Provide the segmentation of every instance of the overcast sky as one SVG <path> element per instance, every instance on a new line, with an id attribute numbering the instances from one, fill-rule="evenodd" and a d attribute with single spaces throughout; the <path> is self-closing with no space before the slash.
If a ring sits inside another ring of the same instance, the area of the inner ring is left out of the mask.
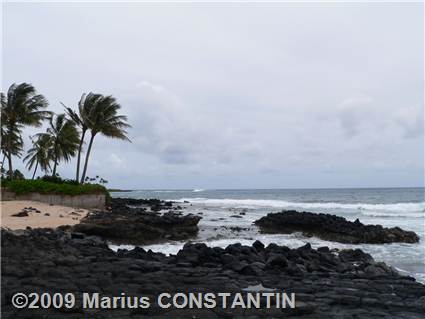
<path id="1" fill-rule="evenodd" d="M 109 187 L 146 189 L 155 188 L 246 188 L 424 186 L 424 12 L 422 3 L 398 4 L 328 4 L 296 3 L 244 4 L 114 4 L 6 3 L 3 12 L 3 91 L 14 82 L 31 82 L 49 101 L 51 110 L 62 112 L 60 101 L 74 107 L 83 92 L 113 94 L 122 105 L 122 112 L 129 116 L 131 143 L 96 137 L 88 172 L 89 176 L 99 175 L 109 181 Z M 59 165 L 59 173 L 66 177 L 74 177 L 75 161 Z M 16 159 L 16 167 L 28 173 Z M 33 134 L 35 130 L 26 130 L 25 135 Z"/>

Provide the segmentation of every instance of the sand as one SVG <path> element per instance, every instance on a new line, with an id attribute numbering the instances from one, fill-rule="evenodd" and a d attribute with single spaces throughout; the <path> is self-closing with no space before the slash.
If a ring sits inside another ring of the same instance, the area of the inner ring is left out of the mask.
<path id="1" fill-rule="evenodd" d="M 33 201 L 22 201 L 15 200 L 11 201 L 1 201 L 1 227 L 5 227 L 13 230 L 20 229 L 24 229 L 28 226 L 32 228 L 55 228 L 62 225 L 73 225 L 79 223 L 81 219 L 87 215 L 88 210 L 69 207 L 56 205 L 51 205 L 44 203 Z M 14 217 L 13 215 L 26 210 L 29 216 L 23 217 Z M 33 210 L 27 209 L 26 208 L 31 208 L 32 206 Z M 34 210 L 41 211 L 38 213 Z"/>

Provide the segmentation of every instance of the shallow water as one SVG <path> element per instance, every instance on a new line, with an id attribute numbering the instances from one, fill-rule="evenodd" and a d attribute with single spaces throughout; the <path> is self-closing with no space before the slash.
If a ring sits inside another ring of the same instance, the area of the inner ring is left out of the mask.
<path id="1" fill-rule="evenodd" d="M 113 193 L 113 197 L 150 198 L 168 199 L 181 202 L 187 213 L 198 214 L 203 217 L 199 224 L 200 232 L 194 242 L 204 242 L 210 246 L 225 247 L 230 244 L 238 242 L 249 245 L 258 239 L 265 244 L 274 243 L 294 248 L 310 243 L 313 247 L 328 246 L 332 248 L 360 248 L 369 253 L 378 261 L 383 261 L 397 268 L 400 272 L 414 276 L 417 280 L 425 283 L 425 207 L 424 188 L 394 188 L 390 189 L 348 189 L 244 190 L 165 190 L 139 191 L 120 193 Z M 416 244 L 408 244 L 400 243 L 377 245 L 364 244 L 358 245 L 351 245 L 325 241 L 314 237 L 307 238 L 298 233 L 286 235 L 280 234 L 267 235 L 259 233 L 257 228 L 251 223 L 270 212 L 276 212 L 282 209 L 292 209 L 335 214 L 352 221 L 358 218 L 363 224 L 380 224 L 386 227 L 398 226 L 406 230 L 415 231 L 420 237 L 420 242 Z M 173 242 L 164 244 L 144 246 L 144 248 L 167 254 L 176 254 L 185 242 Z M 121 248 L 131 249 L 132 246 L 110 246 L 114 249 Z M 230 229 L 238 226 L 245 229 L 239 231 Z"/>

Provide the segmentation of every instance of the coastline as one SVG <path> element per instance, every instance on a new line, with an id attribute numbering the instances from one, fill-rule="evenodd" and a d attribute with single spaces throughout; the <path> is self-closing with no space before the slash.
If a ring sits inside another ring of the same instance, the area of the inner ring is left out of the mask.
<path id="1" fill-rule="evenodd" d="M 112 318 L 191 318 L 195 315 L 201 318 L 242 317 L 248 315 L 254 318 L 291 316 L 301 318 L 339 318 L 342 313 L 363 318 L 375 318 L 381 316 L 403 318 L 423 318 L 425 287 L 410 277 L 398 274 L 392 267 L 377 261 L 359 249 L 331 250 L 327 247 L 312 249 L 310 244 L 294 249 L 272 243 L 266 246 L 258 240 L 249 246 L 238 244 L 230 245 L 225 248 L 208 247 L 204 244 L 187 244 L 175 255 L 168 256 L 139 248 L 114 252 L 108 248 L 107 242 L 97 237 L 58 230 L 32 229 L 18 235 L 2 230 L 2 251 L 3 269 L 2 292 L 5 300 L 18 292 L 28 293 L 42 289 L 48 293 L 67 293 L 75 296 L 76 303 L 72 310 L 65 312 L 54 308 L 17 310 L 9 304 L 3 304 L 3 313 L 9 317 L 44 315 L 67 318 L 90 316 L 95 318 L 105 316 Z M 225 307 L 221 304 L 211 310 L 202 300 L 200 307 L 187 307 L 176 301 L 177 305 L 164 309 L 155 301 L 162 292 L 171 295 L 184 294 L 228 294 L 230 298 L 237 295 L 246 296 L 248 292 L 259 293 L 277 291 L 294 294 L 296 308 L 266 307 L 267 301 L 261 297 L 263 307 L 246 309 L 240 301 L 237 307 Z M 82 293 L 99 293 L 104 300 L 126 296 L 144 297 L 153 302 L 148 307 L 128 306 L 113 307 L 107 305 L 91 309 L 83 308 Z"/>
<path id="2" fill-rule="evenodd" d="M 396 267 L 403 274 L 413 276 L 421 282 L 425 283 L 425 227 L 425 214 L 424 187 L 408 188 L 348 189 L 296 189 L 248 190 L 206 190 L 199 192 L 184 190 L 162 192 L 154 191 L 136 191 L 129 193 L 114 193 L 112 197 L 150 198 L 155 197 L 165 200 L 172 200 L 184 207 L 184 212 L 202 216 L 199 226 L 200 230 L 194 242 L 206 243 L 210 247 L 218 246 L 224 248 L 228 245 L 240 242 L 245 245 L 251 245 L 257 238 L 266 244 L 275 243 L 294 248 L 310 243 L 314 247 L 327 246 L 340 249 L 352 249 L 359 248 L 372 255 L 375 259 Z M 399 227 L 408 231 L 413 231 L 419 235 L 421 241 L 411 244 L 396 243 L 379 245 L 369 244 L 356 245 L 331 242 L 315 237 L 306 237 L 299 233 L 289 234 L 262 234 L 251 223 L 272 212 L 277 212 L 283 209 L 338 215 L 354 222 L 357 218 L 365 225 L 381 225 L 387 228 Z M 175 254 L 184 246 L 184 240 L 160 245 L 154 244 L 142 247 L 158 252 Z"/>
<path id="3" fill-rule="evenodd" d="M 2 261 L 3 273 L 2 290 L 7 298 L 23 287 L 25 291 L 38 291 L 44 286 L 48 292 L 64 292 L 73 293 L 80 304 L 82 293 L 88 291 L 99 292 L 103 298 L 112 298 L 124 291 L 127 296 L 143 296 L 155 301 L 159 293 L 224 293 L 246 295 L 247 291 L 282 291 L 295 294 L 295 309 L 251 309 L 231 308 L 199 309 L 173 308 L 165 310 L 154 303 L 146 309 L 97 309 L 95 317 L 105 315 L 118 318 L 136 316 L 143 318 L 193 318 L 194 313 L 204 318 L 249 314 L 254 317 L 288 315 L 296 317 L 318 317 L 337 318 L 341 312 L 364 318 L 382 315 L 404 318 L 421 318 L 425 305 L 425 286 L 411 277 L 397 272 L 393 267 L 377 260 L 354 245 L 354 249 L 338 249 L 326 246 L 314 247 L 309 243 L 313 238 L 305 237 L 307 243 L 298 247 L 289 247 L 271 242 L 255 240 L 248 245 L 236 243 L 221 247 L 210 247 L 204 243 L 189 243 L 198 237 L 193 226 L 208 216 L 191 214 L 192 204 L 148 199 L 112 199 L 108 210 L 91 214 L 70 227 L 60 227 L 54 230 L 36 228 L 19 232 L 2 231 Z M 140 248 L 153 240 L 159 246 L 175 242 L 174 237 L 163 237 L 171 232 L 180 237 L 184 234 L 184 244 L 180 251 L 169 255 Z M 134 249 L 112 251 L 109 243 L 123 234 L 127 237 L 120 238 L 129 243 L 132 236 L 140 241 Z M 250 216 L 249 209 L 231 209 L 226 218 L 236 223 L 242 220 L 231 216 Z M 21 312 L 4 303 L 3 309 L 10 316 L 39 313 L 28 309 Z M 71 313 L 60 313 L 60 317 L 84 316 L 94 312 L 78 307 Z M 241 234 L 250 230 L 242 228 L 228 231 Z M 59 314 L 55 309 L 48 309 L 48 314 L 54 316 Z M 183 228 L 175 228 L 175 223 L 182 224 Z M 200 233 L 205 229 L 201 227 L 196 231 Z M 48 205 L 52 210 L 57 207 Z M 29 280 L 30 284 L 22 285 Z"/>

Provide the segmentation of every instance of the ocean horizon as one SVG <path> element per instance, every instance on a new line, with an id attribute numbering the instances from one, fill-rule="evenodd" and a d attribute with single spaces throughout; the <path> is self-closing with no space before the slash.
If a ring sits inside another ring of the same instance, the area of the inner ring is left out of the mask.
<path id="1" fill-rule="evenodd" d="M 425 186 L 393 186 L 389 187 L 367 186 L 363 186 L 359 187 L 281 187 L 259 188 L 200 188 L 196 188 L 192 187 L 188 188 L 136 188 L 132 189 L 124 188 L 111 188 L 117 192 L 134 191 L 195 191 L 204 191 L 208 190 L 210 191 L 214 191 L 237 190 L 328 190 L 351 189 L 415 189 L 417 188 L 425 190 Z"/>

